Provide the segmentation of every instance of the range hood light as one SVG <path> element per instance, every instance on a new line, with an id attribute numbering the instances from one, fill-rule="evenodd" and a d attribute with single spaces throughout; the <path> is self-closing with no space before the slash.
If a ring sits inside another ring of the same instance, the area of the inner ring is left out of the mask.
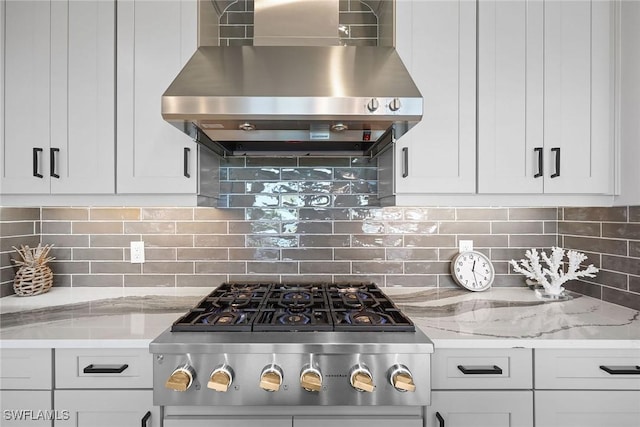
<path id="1" fill-rule="evenodd" d="M 246 122 L 239 125 L 239 129 L 245 131 L 251 131 L 255 130 L 256 126 L 250 123 Z"/>
<path id="2" fill-rule="evenodd" d="M 331 126 L 331 130 L 334 132 L 342 132 L 348 130 L 348 126 L 342 123 L 337 123 Z"/>

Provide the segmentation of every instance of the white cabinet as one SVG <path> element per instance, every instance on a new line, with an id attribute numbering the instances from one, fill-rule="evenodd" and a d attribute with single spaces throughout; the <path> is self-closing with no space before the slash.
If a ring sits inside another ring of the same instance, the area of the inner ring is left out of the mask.
<path id="1" fill-rule="evenodd" d="M 51 426 L 52 421 L 58 414 L 60 418 L 64 417 L 63 413 L 57 414 L 52 407 L 52 351 L 48 349 L 1 349 L 0 357 L 0 425 L 9 427 L 18 426 Z"/>
<path id="2" fill-rule="evenodd" d="M 607 349 L 535 349 L 535 414 L 537 427 L 551 427 L 555 426 L 572 427 L 610 426 L 623 427 L 637 426 L 640 420 L 640 350 L 624 349 L 617 350 Z"/>
<path id="3" fill-rule="evenodd" d="M 67 419 L 55 421 L 54 426 L 59 427 L 69 426 L 80 427 L 111 427 L 116 426 L 129 427 L 157 427 L 161 425 L 159 407 L 153 407 L 153 390 L 56 390 L 54 394 L 56 408 L 63 408 L 69 412 Z"/>
<path id="4" fill-rule="evenodd" d="M 536 414 L 536 427 L 599 427 L 604 426 L 627 427 L 637 427 L 640 422 L 640 392 L 635 391 L 593 391 L 573 390 L 539 391 L 535 390 Z"/>
<path id="5" fill-rule="evenodd" d="M 480 0 L 478 8 L 478 192 L 483 193 L 611 194 L 613 190 L 614 104 L 614 2 L 598 1 L 515 0 L 511 1 Z"/>
<path id="6" fill-rule="evenodd" d="M 426 410 L 426 422 L 427 426 L 468 427 L 533 427 L 533 391 L 433 391 L 432 396 L 432 404 Z"/>
<path id="7" fill-rule="evenodd" d="M 4 47 L 4 137 L 2 145 L 2 194 L 48 194 L 113 193 L 115 189 L 115 117 L 114 106 L 115 84 L 115 0 L 95 2 L 73 1 L 9 1 L 3 3 Z"/>
<path id="8" fill-rule="evenodd" d="M 492 426 L 533 426 L 533 393 L 532 350 L 522 348 L 520 349 L 437 349 L 432 358 L 432 403 L 426 410 L 426 425 L 433 426 L 463 427 Z"/>
<path id="9" fill-rule="evenodd" d="M 197 0 L 158 1 L 136 0 L 118 1 L 117 22 L 117 120 L 118 124 L 117 193 L 178 193 L 196 194 L 196 144 L 187 136 L 163 120 L 161 116 L 161 96 L 197 48 Z"/>
<path id="10" fill-rule="evenodd" d="M 476 143 L 475 139 L 476 113 L 476 2 L 468 0 L 438 1 L 398 0 L 396 4 L 396 48 L 422 94 L 424 101 L 424 112 L 422 121 L 398 140 L 395 149 L 396 160 L 395 194 L 458 193 L 475 193 L 475 183 Z M 408 164 L 402 164 L 406 157 Z"/>
<path id="11" fill-rule="evenodd" d="M 159 408 L 153 406 L 152 378 L 152 356 L 147 349 L 57 349 L 55 360 L 55 380 L 54 400 L 56 409 L 68 410 L 69 415 L 66 419 L 56 421 L 55 426 L 101 427 L 114 426 L 134 426 L 157 427 L 161 425 Z"/>

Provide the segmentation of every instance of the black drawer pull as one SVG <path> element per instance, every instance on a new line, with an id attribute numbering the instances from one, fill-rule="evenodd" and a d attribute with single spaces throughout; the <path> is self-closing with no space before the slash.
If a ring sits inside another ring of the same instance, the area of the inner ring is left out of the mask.
<path id="1" fill-rule="evenodd" d="M 184 177 L 189 178 L 190 178 L 189 167 L 190 148 L 186 147 L 184 147 L 183 154 L 183 173 Z"/>
<path id="2" fill-rule="evenodd" d="M 405 178 L 409 176 L 409 151 L 408 147 L 403 147 L 402 150 L 403 155 L 402 164 L 402 177 Z"/>
<path id="3" fill-rule="evenodd" d="M 602 365 L 598 368 L 612 375 L 640 375 L 640 366 L 606 366 Z"/>
<path id="4" fill-rule="evenodd" d="M 39 173 L 39 153 L 43 152 L 43 148 L 33 148 L 33 176 L 39 178 L 43 178 L 43 175 Z"/>
<path id="5" fill-rule="evenodd" d="M 538 148 L 534 148 L 534 152 L 537 152 L 538 156 L 538 171 L 534 176 L 534 178 L 538 178 L 543 176 L 544 167 L 543 166 L 543 148 L 541 147 L 536 147 Z"/>
<path id="6" fill-rule="evenodd" d="M 458 365 L 457 367 L 464 375 L 471 374 L 475 375 L 477 374 L 481 375 L 486 374 L 502 374 L 503 372 L 501 368 L 495 365 L 491 366 L 472 366 L 466 367 L 462 365 Z"/>
<path id="7" fill-rule="evenodd" d="M 117 374 L 121 373 L 128 368 L 128 364 L 116 365 L 98 365 L 90 364 L 83 369 L 83 373 L 98 373 L 113 374 L 113 373 Z"/>
<path id="8" fill-rule="evenodd" d="M 561 164 L 560 153 L 560 148 L 552 148 L 551 151 L 556 153 L 555 154 L 555 172 L 549 177 L 553 178 L 560 177 L 560 168 Z"/>
<path id="9" fill-rule="evenodd" d="M 151 412 L 149 410 L 143 417 L 141 421 L 141 427 L 148 427 L 147 425 L 147 421 L 149 420 L 151 416 Z"/>
<path id="10" fill-rule="evenodd" d="M 60 149 L 56 148 L 50 148 L 50 176 L 56 178 L 60 178 L 60 176 L 56 171 L 56 162 L 57 158 L 56 153 L 59 153 Z"/>
<path id="11" fill-rule="evenodd" d="M 439 423 L 439 427 L 445 427 L 445 423 L 444 419 L 440 413 L 438 412 L 437 411 L 435 415 Z"/>

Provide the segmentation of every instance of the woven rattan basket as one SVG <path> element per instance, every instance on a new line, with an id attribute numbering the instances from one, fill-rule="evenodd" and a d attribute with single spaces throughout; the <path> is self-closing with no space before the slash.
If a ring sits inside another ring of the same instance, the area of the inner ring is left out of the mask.
<path id="1" fill-rule="evenodd" d="M 53 245 L 43 245 L 39 244 L 35 249 L 28 246 L 21 246 L 20 249 L 13 247 L 20 256 L 21 260 L 13 259 L 14 263 L 20 266 L 14 278 L 13 288 L 17 296 L 32 296 L 41 294 L 49 291 L 53 284 L 53 273 L 47 263 L 56 258 L 47 256 L 52 246 Z"/>
<path id="2" fill-rule="evenodd" d="M 47 292 L 52 287 L 53 281 L 53 271 L 46 265 L 40 265 L 35 267 L 25 266 L 20 267 L 15 276 L 14 280 L 13 289 L 18 296 L 33 296 Z"/>

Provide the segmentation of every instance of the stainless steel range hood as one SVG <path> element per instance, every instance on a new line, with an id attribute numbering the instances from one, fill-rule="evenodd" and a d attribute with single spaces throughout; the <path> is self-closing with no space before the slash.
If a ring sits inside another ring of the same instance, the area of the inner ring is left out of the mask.
<path id="1" fill-rule="evenodd" d="M 255 0 L 255 43 L 264 45 L 235 47 L 201 46 L 162 96 L 162 114 L 164 119 L 220 155 L 296 154 L 301 155 L 353 154 L 366 155 L 378 153 L 394 136 L 399 137 L 420 120 L 422 115 L 422 97 L 394 48 L 361 46 L 325 46 L 339 43 L 337 26 L 338 0 L 305 1 Z M 318 29 L 309 26 L 318 21 L 331 24 Z M 309 37 L 300 36 L 301 29 L 307 28 Z M 334 29 L 335 37 L 325 33 Z"/>

